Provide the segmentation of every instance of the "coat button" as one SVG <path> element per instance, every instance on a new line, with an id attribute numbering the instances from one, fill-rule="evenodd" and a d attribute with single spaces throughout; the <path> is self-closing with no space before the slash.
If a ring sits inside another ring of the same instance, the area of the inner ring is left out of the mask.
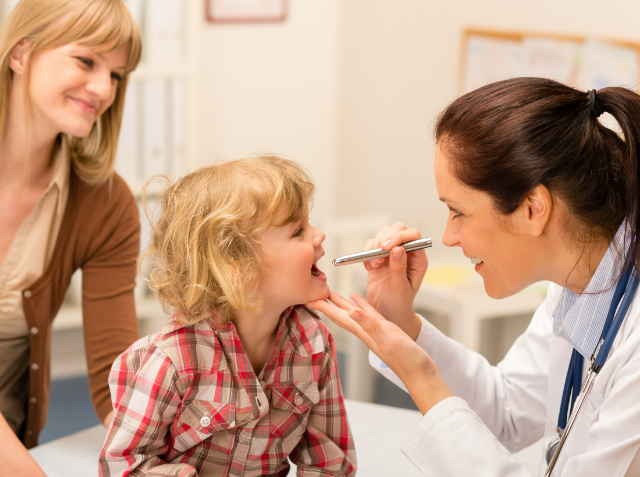
<path id="1" fill-rule="evenodd" d="M 295 399 L 295 403 L 297 406 L 301 406 L 303 403 L 303 398 L 299 395 L 301 394 L 296 394 Z"/>
<path id="2" fill-rule="evenodd" d="M 37 327 L 32 327 L 30 330 L 31 334 L 36 335 L 37 335 L 39 331 Z"/>
<path id="3" fill-rule="evenodd" d="M 30 429 L 26 431 L 27 436 L 31 436 L 33 434 L 32 429 L 31 431 Z"/>
<path id="4" fill-rule="evenodd" d="M 207 427 L 210 425 L 210 421 L 211 422 L 209 417 L 205 415 L 200 420 L 200 422 L 201 426 L 206 427 Z"/>
<path id="5" fill-rule="evenodd" d="M 30 366 L 33 371 L 37 371 L 39 369 L 39 365 L 36 363 L 32 363 L 31 366 Z"/>
<path id="6" fill-rule="evenodd" d="M 29 402 L 33 404 L 37 403 L 37 397 L 33 396 L 31 398 L 30 396 Z"/>
<path id="7" fill-rule="evenodd" d="M 24 290 L 23 296 L 26 298 L 30 298 L 32 296 L 32 292 L 30 290 L 26 290 L 25 292 Z"/>

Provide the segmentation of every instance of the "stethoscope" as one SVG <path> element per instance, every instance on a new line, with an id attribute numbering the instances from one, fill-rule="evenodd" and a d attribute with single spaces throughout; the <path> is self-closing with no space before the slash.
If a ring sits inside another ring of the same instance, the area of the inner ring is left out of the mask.
<path id="1" fill-rule="evenodd" d="M 550 442 L 546 451 L 546 461 L 548 466 L 544 477 L 549 477 L 556 463 L 561 450 L 571 430 L 586 397 L 593 385 L 596 376 L 602 368 L 608 356 L 619 329 L 628 311 L 638 286 L 638 276 L 627 258 L 626 269 L 616 287 L 602 333 L 597 346 L 591 358 L 591 365 L 582 384 L 583 357 L 575 348 L 572 354 L 564 386 L 557 427 L 558 436 Z M 567 415 L 571 408 L 570 415 L 567 422 Z M 579 390 L 579 394 L 575 394 Z"/>

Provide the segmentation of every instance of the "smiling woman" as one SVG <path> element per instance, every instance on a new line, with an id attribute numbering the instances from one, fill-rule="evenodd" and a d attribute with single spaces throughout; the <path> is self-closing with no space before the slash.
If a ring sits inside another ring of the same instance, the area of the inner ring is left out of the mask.
<path id="1" fill-rule="evenodd" d="M 51 325 L 61 305 L 72 274 L 77 268 L 83 269 L 83 320 L 91 393 L 95 411 L 108 425 L 112 412 L 107 381 L 108 369 L 113 360 L 137 338 L 137 323 L 133 298 L 135 282 L 135 262 L 139 249 L 139 224 L 136 201 L 123 181 L 113 171 L 128 77 L 140 60 L 141 42 L 138 30 L 122 0 L 22 0 L 17 4 L 0 34 L 0 223 L 0 440 L 7 445 L 0 449 L 0 457 L 10 475 L 39 475 L 17 438 L 30 448 L 35 445 L 47 416 Z"/>

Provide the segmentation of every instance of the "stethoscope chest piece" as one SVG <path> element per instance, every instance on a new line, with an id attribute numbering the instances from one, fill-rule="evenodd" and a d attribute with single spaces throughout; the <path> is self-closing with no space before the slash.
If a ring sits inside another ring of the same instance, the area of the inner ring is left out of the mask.
<path id="1" fill-rule="evenodd" d="M 561 439 L 561 437 L 560 436 L 553 438 L 549 443 L 547 449 L 546 448 L 545 459 L 548 466 L 550 463 L 557 449 Z"/>

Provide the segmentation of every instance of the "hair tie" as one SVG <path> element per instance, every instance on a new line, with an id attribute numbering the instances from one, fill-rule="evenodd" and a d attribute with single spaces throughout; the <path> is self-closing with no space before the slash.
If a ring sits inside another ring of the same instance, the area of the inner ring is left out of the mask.
<path id="1" fill-rule="evenodd" d="M 592 111 L 596 117 L 597 119 L 603 112 L 603 111 L 598 104 L 596 100 L 596 91 L 597 90 L 593 89 L 587 92 L 589 100 L 590 100 L 591 106 Z"/>

